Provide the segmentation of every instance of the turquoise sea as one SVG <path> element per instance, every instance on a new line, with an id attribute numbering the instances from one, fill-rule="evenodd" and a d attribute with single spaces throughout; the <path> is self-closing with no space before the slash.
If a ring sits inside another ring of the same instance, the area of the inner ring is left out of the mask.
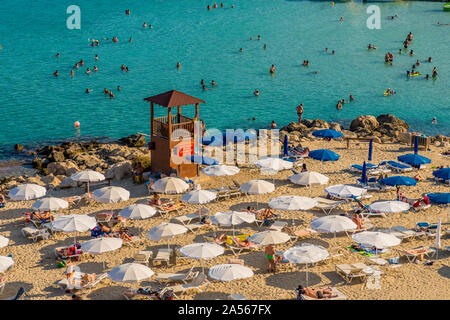
<path id="1" fill-rule="evenodd" d="M 254 128 L 267 127 L 273 119 L 281 126 L 296 120 L 295 108 L 300 101 L 304 103 L 304 118 L 319 118 L 347 123 L 357 115 L 391 113 L 407 121 L 413 129 L 430 135 L 440 133 L 450 135 L 450 26 L 439 26 L 436 22 L 450 23 L 450 13 L 442 10 L 442 2 L 406 2 L 384 3 L 336 2 L 333 7 L 330 1 L 242 0 L 224 0 L 225 7 L 209 11 L 205 8 L 214 1 L 196 0 L 124 0 L 120 1 L 80 0 L 73 2 L 46 0 L 5 0 L 0 7 L 0 151 L 4 158 L 15 143 L 30 144 L 79 136 L 104 136 L 116 138 L 139 132 L 150 132 L 149 105 L 143 98 L 173 89 L 182 91 L 207 101 L 200 109 L 200 115 L 208 128 Z M 366 8 L 373 3 L 381 8 L 381 30 L 371 30 L 366 27 Z M 66 26 L 67 6 L 77 4 L 81 10 L 81 30 L 69 30 Z M 410 47 L 416 55 L 397 54 L 408 32 L 413 33 L 415 39 Z M 418 59 L 423 63 L 417 69 L 423 74 L 407 80 L 406 72 Z M 338 99 L 347 99 L 350 93 L 357 99 L 339 111 L 334 107 Z M 394 66 L 384 65 L 384 54 L 388 51 L 395 53 Z M 439 72 L 437 80 L 424 80 L 424 74 L 430 74 L 435 65 Z M 82 58 L 86 63 L 70 78 L 70 70 Z M 101 92 L 105 87 L 113 89 L 116 97 L 112 100 Z M 382 92 L 388 87 L 393 88 L 398 94 L 386 98 Z M 90 38 L 100 39 L 100 47 L 90 47 Z M 89 75 L 84 74 L 87 67 L 92 69 L 95 64 L 100 70 Z M 272 63 L 276 66 L 276 74 L 272 77 L 268 71 Z M 200 79 L 207 81 L 208 90 L 202 91 Z M 183 112 L 192 116 L 193 107 L 184 107 Z M 73 123 L 80 120 L 81 130 L 75 131 Z M 366 50 L 369 43 L 376 44 L 377 50 Z M 152 25 L 154 29 L 142 28 L 143 21 Z M 130 72 L 121 72 L 122 63 L 129 67 Z M 335 56 L 325 52 L 325 47 L 336 51 Z M 302 67 L 303 60 L 310 60 L 310 67 Z M 260 90 L 259 98 L 252 95 L 255 88 Z M 400 18 L 392 20 L 387 17 L 396 13 Z M 432 126 L 431 121 L 435 115 L 439 123 Z M 215 80 L 217 87 L 211 89 L 210 80 Z M 55 70 L 59 70 L 60 77 L 51 76 Z M 87 87 L 94 90 L 90 94 L 83 93 Z M 182 68 L 177 71 L 176 62 L 181 61 Z M 113 36 L 118 36 L 118 44 L 111 41 Z M 432 64 L 425 61 L 430 55 L 433 59 Z M 131 9 L 131 15 L 125 15 L 125 9 Z M 159 115 L 163 115 L 163 108 L 158 108 Z M 93 60 L 96 53 L 100 60 Z"/>

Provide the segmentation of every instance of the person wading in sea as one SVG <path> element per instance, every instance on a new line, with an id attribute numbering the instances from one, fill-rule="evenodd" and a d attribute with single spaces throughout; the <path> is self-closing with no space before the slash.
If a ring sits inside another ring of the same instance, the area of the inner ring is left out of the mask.
<path id="1" fill-rule="evenodd" d="M 303 103 L 300 104 L 300 105 L 296 107 L 298 118 L 299 116 L 298 123 L 301 124 L 302 116 L 304 111 L 303 108 Z"/>

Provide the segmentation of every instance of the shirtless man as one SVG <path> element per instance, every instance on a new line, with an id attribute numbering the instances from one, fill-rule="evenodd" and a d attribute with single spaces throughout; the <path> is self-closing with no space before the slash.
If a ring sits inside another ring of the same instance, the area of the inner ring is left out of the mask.
<path id="1" fill-rule="evenodd" d="M 300 104 L 300 105 L 296 107 L 298 118 L 299 116 L 298 123 L 301 124 L 302 116 L 304 111 L 303 108 L 303 103 Z"/>

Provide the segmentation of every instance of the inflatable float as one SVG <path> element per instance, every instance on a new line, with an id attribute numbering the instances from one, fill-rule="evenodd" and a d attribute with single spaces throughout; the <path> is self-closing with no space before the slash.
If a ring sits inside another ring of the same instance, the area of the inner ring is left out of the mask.
<path id="1" fill-rule="evenodd" d="M 420 72 L 415 72 L 417 73 L 410 73 L 408 76 L 412 77 L 417 76 L 421 75 L 420 74 Z"/>

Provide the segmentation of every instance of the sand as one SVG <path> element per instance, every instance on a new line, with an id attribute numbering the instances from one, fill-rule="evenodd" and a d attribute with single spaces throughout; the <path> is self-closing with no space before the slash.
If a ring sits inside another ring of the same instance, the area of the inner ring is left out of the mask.
<path id="1" fill-rule="evenodd" d="M 334 285 L 350 299 L 450 299 L 450 276 L 449 253 L 441 250 L 432 267 L 401 260 L 401 267 L 389 270 L 381 277 L 381 289 L 370 289 L 358 279 L 347 285 L 334 269 L 335 264 L 364 262 L 366 258 L 345 248 L 353 243 L 350 237 L 338 235 L 335 239 L 331 236 L 320 234 L 313 239 L 299 240 L 296 245 L 307 242 L 319 244 L 327 248 L 339 246 L 344 254 L 326 263 L 309 269 L 309 286 Z M 0 255 L 12 254 L 16 264 L 6 272 L 6 287 L 1 297 L 13 296 L 20 286 L 24 287 L 30 299 L 70 299 L 70 295 L 65 293 L 54 284 L 64 278 L 64 269 L 57 268 L 53 251 L 55 247 L 71 244 L 74 234 L 59 233 L 50 239 L 34 243 L 21 235 L 25 220 L 23 213 L 29 211 L 33 201 L 8 202 L 6 208 L 0 209 L 0 234 L 11 239 L 9 246 L 0 249 Z M 282 265 L 276 274 L 267 274 L 263 251 L 257 251 L 238 255 L 254 272 L 253 278 L 233 281 L 233 293 L 240 293 L 251 299 L 295 299 L 294 288 L 301 284 L 305 285 L 305 268 L 297 265 Z M 213 214 L 219 211 L 239 210 L 258 201 L 261 208 L 272 198 L 283 195 L 325 196 L 324 186 L 317 186 L 310 189 L 291 184 L 286 178 L 293 173 L 288 170 L 269 177 L 261 175 L 258 169 L 242 168 L 236 176 L 220 179 L 203 176 L 199 179 L 203 189 L 219 187 L 221 183 L 228 186 L 233 178 L 241 183 L 252 179 L 261 178 L 276 182 L 276 191 L 265 195 L 244 197 L 205 205 Z M 145 234 L 150 228 L 177 216 L 173 213 L 165 219 L 158 216 L 128 223 L 132 233 L 137 234 L 139 226 L 141 241 L 135 248 L 125 247 L 103 255 L 85 259 L 78 265 L 83 272 L 100 273 L 124 263 L 131 262 L 134 254 L 139 250 L 156 250 L 167 245 L 166 241 L 154 242 L 145 238 Z M 340 184 L 353 184 L 358 176 L 347 170 L 352 163 L 360 163 L 367 158 L 367 144 L 354 144 L 347 150 L 344 142 L 311 141 L 304 144 L 313 149 L 326 147 L 342 155 L 338 162 L 324 163 L 311 159 L 304 160 L 309 170 L 321 172 L 330 178 L 329 185 Z M 390 219 L 374 217 L 370 220 L 377 228 L 401 225 L 412 229 L 417 221 L 437 222 L 438 217 L 443 223 L 448 222 L 448 208 L 434 205 L 426 211 L 393 214 Z M 432 164 L 420 171 L 427 181 L 418 183 L 416 187 L 402 187 L 402 192 L 410 198 L 420 198 L 424 192 L 449 192 L 450 186 L 436 183 L 432 180 L 432 165 L 450 165 L 450 159 L 440 155 L 444 148 L 432 147 L 432 152 L 420 151 L 421 154 L 432 159 Z M 119 210 L 135 202 L 145 203 L 148 196 L 145 185 L 136 185 L 130 180 L 112 181 L 112 185 L 120 185 L 131 192 L 130 200 L 122 203 L 109 205 L 97 203 L 65 210 L 65 214 L 94 214 L 103 210 Z M 84 296 L 85 299 L 124 299 L 121 293 L 132 285 L 105 280 Z M 401 154 L 412 152 L 411 147 L 400 144 L 375 144 L 373 164 L 385 160 L 395 160 Z M 205 293 L 190 292 L 182 296 L 183 299 L 225 299 L 230 292 L 230 284 L 213 280 Z M 323 216 L 322 211 L 314 210 L 303 212 L 278 211 L 286 222 L 308 226 L 312 219 Z M 187 271 L 193 264 L 200 269 L 200 261 L 179 257 L 176 266 L 153 265 L 154 273 Z M 196 242 L 203 242 L 202 235 L 212 235 L 214 229 L 204 229 L 196 234 L 189 233 L 172 238 L 171 243 L 181 246 Z M 224 255 L 201 263 L 205 268 L 224 263 L 235 256 L 227 249 Z M 384 192 L 370 192 L 374 197 L 363 202 L 367 204 L 377 200 L 394 200 L 396 191 Z M 400 245 L 405 248 L 434 245 L 434 238 L 407 241 Z M 49 192 L 53 196 L 61 197 L 83 194 L 82 187 Z M 254 224 L 235 227 L 239 232 L 253 233 L 267 229 Z M 82 242 L 90 239 L 90 232 L 77 235 L 77 240 Z M 193 212 L 197 207 L 189 204 L 179 215 Z M 134 286 L 158 285 L 152 278 Z M 293 245 L 289 243 L 275 246 L 277 250 L 285 250 Z M 450 240 L 443 237 L 441 246 L 450 246 Z M 181 195 L 167 196 L 179 200 Z M 102 266 L 102 260 L 106 260 L 106 270 Z M 215 231 L 228 229 L 215 227 Z M 417 173 L 413 172 L 405 175 L 413 176 Z M 333 213 L 343 213 L 338 210 Z"/>

